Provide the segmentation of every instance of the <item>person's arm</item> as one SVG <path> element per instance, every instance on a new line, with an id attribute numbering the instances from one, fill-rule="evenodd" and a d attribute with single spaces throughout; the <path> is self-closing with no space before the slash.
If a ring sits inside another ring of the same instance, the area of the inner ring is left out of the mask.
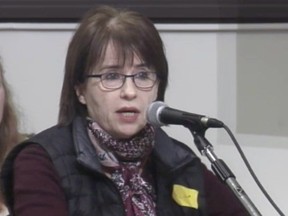
<path id="1" fill-rule="evenodd" d="M 208 215 L 211 216 L 249 216 L 249 215 L 241 203 L 233 193 L 228 187 L 228 186 L 218 180 L 216 176 L 203 165 L 204 171 L 204 180 L 207 202 Z"/>
<path id="2" fill-rule="evenodd" d="M 68 210 L 64 192 L 61 186 L 60 180 L 52 162 L 45 151 L 40 146 L 34 145 L 30 145 L 21 151 L 15 160 L 14 167 L 14 214 L 18 216 L 34 216 L 38 215 L 45 216 L 68 216 Z"/>

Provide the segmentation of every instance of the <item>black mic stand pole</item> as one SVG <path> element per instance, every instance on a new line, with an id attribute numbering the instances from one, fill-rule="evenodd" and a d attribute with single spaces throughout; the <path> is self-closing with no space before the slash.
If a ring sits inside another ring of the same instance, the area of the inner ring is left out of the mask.
<path id="1" fill-rule="evenodd" d="M 228 167 L 223 160 L 220 159 L 215 155 L 212 144 L 204 137 L 205 131 L 206 129 L 202 128 L 201 130 L 195 131 L 195 128 L 190 127 L 188 126 L 190 125 L 186 126 L 191 132 L 194 138 L 194 143 L 195 141 L 196 146 L 202 155 L 204 155 L 208 158 L 211 163 L 211 168 L 220 179 L 222 181 L 226 183 L 236 196 L 243 205 L 247 211 L 251 216 L 261 216 L 260 212 L 258 210 L 249 198 L 243 189 L 239 184 L 236 179 L 235 176 Z"/>

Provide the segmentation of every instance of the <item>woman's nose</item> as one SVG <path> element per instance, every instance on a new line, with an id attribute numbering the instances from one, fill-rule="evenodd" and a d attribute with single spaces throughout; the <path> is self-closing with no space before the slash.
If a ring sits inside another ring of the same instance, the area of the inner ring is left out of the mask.
<path id="1" fill-rule="evenodd" d="M 133 78 L 134 77 L 126 77 L 126 80 L 125 80 L 123 85 L 121 89 L 121 96 L 127 98 L 132 99 L 136 96 L 137 88 L 135 85 Z"/>

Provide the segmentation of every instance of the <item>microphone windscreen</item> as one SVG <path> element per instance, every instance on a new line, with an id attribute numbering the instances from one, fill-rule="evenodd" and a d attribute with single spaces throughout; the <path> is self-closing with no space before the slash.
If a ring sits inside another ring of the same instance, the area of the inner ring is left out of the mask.
<path id="1" fill-rule="evenodd" d="M 162 109 L 168 106 L 163 102 L 161 101 L 156 101 L 152 103 L 151 103 L 147 110 L 146 116 L 147 118 L 148 123 L 152 124 L 151 125 L 159 127 L 165 125 L 165 124 L 161 122 L 159 118 L 160 118 L 160 114 Z"/>

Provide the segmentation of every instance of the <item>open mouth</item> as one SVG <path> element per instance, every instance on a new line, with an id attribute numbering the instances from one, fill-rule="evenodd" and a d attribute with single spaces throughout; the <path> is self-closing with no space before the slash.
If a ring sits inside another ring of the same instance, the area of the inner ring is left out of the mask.
<path id="1" fill-rule="evenodd" d="M 137 113 L 135 112 L 121 112 L 121 114 L 125 117 L 131 117 L 135 115 Z"/>
<path id="2" fill-rule="evenodd" d="M 121 115 L 122 120 L 132 122 L 134 122 L 137 118 L 140 112 L 135 108 L 124 108 L 120 109 L 116 112 Z"/>

